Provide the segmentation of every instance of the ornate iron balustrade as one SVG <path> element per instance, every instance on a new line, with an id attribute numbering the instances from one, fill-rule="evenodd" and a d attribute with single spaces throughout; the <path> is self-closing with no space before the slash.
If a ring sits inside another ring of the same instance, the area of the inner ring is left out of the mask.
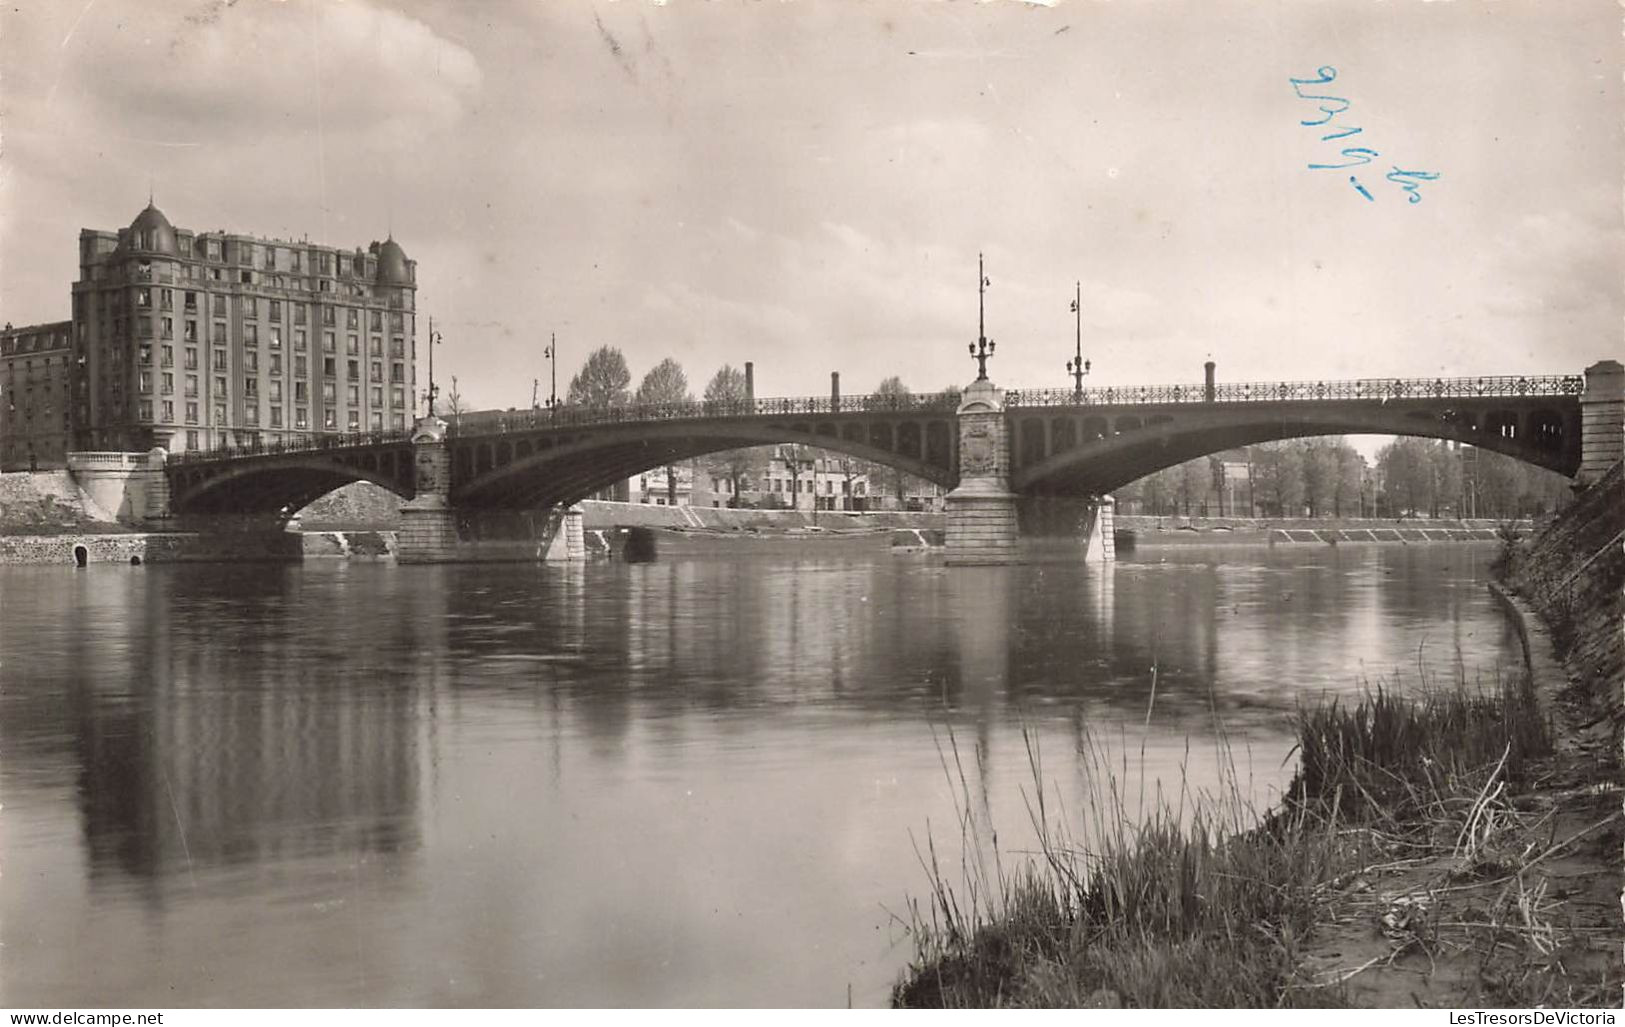
<path id="1" fill-rule="evenodd" d="M 608 407 L 586 407 L 562 405 L 553 409 L 480 411 L 444 416 L 452 435 L 462 437 L 543 429 L 731 417 L 811 415 L 839 413 L 891 412 L 952 413 L 959 404 L 959 393 L 953 392 L 916 395 L 865 395 L 773 398 L 658 404 L 632 404 Z"/>
<path id="2" fill-rule="evenodd" d="M 317 433 L 301 438 L 283 439 L 270 442 L 255 441 L 242 445 L 229 445 L 197 450 L 188 450 L 170 454 L 166 461 L 171 464 L 182 464 L 232 458 L 239 458 L 332 450 L 381 445 L 408 441 L 411 433 L 404 431 Z"/>
<path id="3" fill-rule="evenodd" d="M 1370 400 L 1550 396 L 1578 396 L 1584 388 L 1582 376 L 1495 376 L 1474 378 L 1398 379 L 1369 379 L 1259 383 L 1218 383 L 1210 401 L 1232 403 L 1331 400 Z M 1205 385 L 1194 383 L 1150 386 L 1094 387 L 1083 389 L 1008 390 L 1004 399 L 1008 408 L 1181 404 L 1210 402 Z"/>

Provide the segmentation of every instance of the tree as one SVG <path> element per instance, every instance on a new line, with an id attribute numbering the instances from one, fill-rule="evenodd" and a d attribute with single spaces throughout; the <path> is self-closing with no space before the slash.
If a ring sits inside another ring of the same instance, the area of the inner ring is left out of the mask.
<path id="1" fill-rule="evenodd" d="M 468 410 L 459 390 L 457 377 L 453 375 L 451 379 L 451 387 L 446 400 L 446 411 L 452 421 L 454 431 L 462 414 Z"/>
<path id="2" fill-rule="evenodd" d="M 1378 454 L 1378 462 L 1383 484 L 1383 493 L 1393 513 L 1415 515 L 1432 508 L 1435 491 L 1435 482 L 1429 446 L 1424 440 L 1412 437 L 1401 437 L 1384 447 Z"/>
<path id="3" fill-rule="evenodd" d="M 1352 505 L 1358 512 L 1361 502 L 1361 488 L 1365 466 L 1364 458 L 1346 441 L 1339 440 L 1334 450 L 1336 470 L 1333 486 L 1333 515 L 1341 517 L 1345 508 Z"/>
<path id="4" fill-rule="evenodd" d="M 1326 440 L 1310 439 L 1300 444 L 1304 484 L 1303 491 L 1309 517 L 1325 517 L 1332 507 L 1336 475 L 1336 452 Z"/>
<path id="5" fill-rule="evenodd" d="M 1257 486 L 1263 493 L 1263 502 L 1271 506 L 1278 517 L 1301 517 L 1304 500 L 1304 454 L 1301 446 L 1292 442 L 1267 444 L 1257 447 L 1252 460 L 1252 471 L 1257 474 Z"/>
<path id="6" fill-rule="evenodd" d="M 743 409 L 748 399 L 745 375 L 740 371 L 725 363 L 715 374 L 705 388 L 704 401 L 716 412 L 725 413 Z M 712 475 L 726 478 L 730 483 L 729 506 L 739 506 L 742 488 L 755 463 L 753 455 L 749 449 L 735 449 L 716 454 L 708 462 L 708 470 Z"/>
<path id="7" fill-rule="evenodd" d="M 677 362 L 669 357 L 664 359 L 645 375 L 638 388 L 635 399 L 639 406 L 674 406 L 693 402 L 685 374 Z M 666 469 L 668 496 L 668 505 L 676 506 L 677 478 L 675 465 L 667 464 Z"/>
<path id="8" fill-rule="evenodd" d="M 906 408 L 913 394 L 898 376 L 892 376 L 880 381 L 873 394 L 880 399 L 881 407 Z M 906 496 L 910 475 L 894 467 L 876 466 L 874 475 L 896 498 L 899 509 L 906 507 Z"/>
<path id="9" fill-rule="evenodd" d="M 1189 517 L 1198 512 L 1205 515 L 1206 500 L 1211 484 L 1211 471 L 1208 459 L 1204 457 L 1182 463 L 1177 469 L 1177 490 L 1184 509 L 1185 516 Z"/>
<path id="10" fill-rule="evenodd" d="M 592 352 L 583 366 L 571 380 L 565 401 L 570 405 L 602 408 L 626 405 L 630 399 L 629 390 L 631 376 L 625 358 L 617 348 L 605 345 Z"/>

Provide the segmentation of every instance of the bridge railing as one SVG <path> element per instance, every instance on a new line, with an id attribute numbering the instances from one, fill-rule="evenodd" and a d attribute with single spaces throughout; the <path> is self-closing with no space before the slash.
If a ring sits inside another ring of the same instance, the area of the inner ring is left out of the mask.
<path id="1" fill-rule="evenodd" d="M 659 404 L 630 404 L 611 406 L 561 406 L 553 409 L 484 411 L 445 415 L 451 434 L 460 436 L 494 434 L 541 429 L 707 418 L 804 415 L 861 412 L 954 412 L 960 400 L 957 392 L 913 395 L 874 394 L 866 395 L 746 399 Z"/>
<path id="2" fill-rule="evenodd" d="M 350 432 L 314 433 L 302 438 L 291 438 L 265 442 L 257 440 L 244 444 L 219 446 L 207 449 L 187 450 L 169 454 L 168 459 L 169 464 L 198 462 L 232 458 L 287 454 L 404 442 L 410 438 L 410 432 L 402 430 L 378 432 Z"/>
<path id="3" fill-rule="evenodd" d="M 1076 389 L 1006 390 L 1005 406 L 1019 408 L 1203 403 L 1208 402 L 1242 403 L 1323 400 L 1374 400 L 1479 397 L 1578 396 L 1585 388 L 1582 376 L 1492 376 L 1472 378 L 1392 379 L 1232 383 L 1217 383 L 1210 400 L 1204 383 L 1142 386 L 1111 386 Z"/>

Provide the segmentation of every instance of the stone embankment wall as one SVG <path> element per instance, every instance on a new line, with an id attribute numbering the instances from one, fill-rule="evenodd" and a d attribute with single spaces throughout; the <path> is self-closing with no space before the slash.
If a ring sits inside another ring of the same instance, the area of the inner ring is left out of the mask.
<path id="1" fill-rule="evenodd" d="M 1609 727 L 1612 735 L 1610 750 L 1617 758 L 1625 707 L 1625 531 L 1625 465 L 1616 464 L 1608 474 L 1577 497 L 1575 504 L 1506 553 L 1506 580 L 1513 590 L 1540 614 L 1573 684 L 1565 698 L 1584 707 L 1589 715 L 1582 720 Z"/>
<path id="2" fill-rule="evenodd" d="M 1492 541 L 1498 539 L 1498 522 L 1484 519 L 1413 519 L 1401 520 L 1362 518 L 1275 518 L 1271 519 L 1159 517 L 1144 515 L 1117 516 L 1117 529 L 1134 532 L 1136 545 L 1241 543 L 1272 544 L 1410 543 Z"/>
<path id="3" fill-rule="evenodd" d="M 244 533 L 228 536 L 181 533 L 131 533 L 121 534 L 84 533 L 30 536 L 14 535 L 0 536 L 0 564 L 55 565 L 74 566 L 82 549 L 85 563 L 262 562 L 297 562 L 303 558 L 303 544 L 297 533 L 254 535 Z"/>
<path id="4" fill-rule="evenodd" d="M 584 526 L 588 531 L 622 527 L 655 527 L 781 530 L 816 526 L 830 530 L 856 530 L 886 527 L 899 528 L 943 529 L 946 525 L 946 515 L 937 513 L 890 511 L 859 513 L 820 511 L 815 515 L 810 511 L 728 509 L 705 507 L 677 507 L 601 501 L 584 501 L 579 504 L 584 513 Z"/>

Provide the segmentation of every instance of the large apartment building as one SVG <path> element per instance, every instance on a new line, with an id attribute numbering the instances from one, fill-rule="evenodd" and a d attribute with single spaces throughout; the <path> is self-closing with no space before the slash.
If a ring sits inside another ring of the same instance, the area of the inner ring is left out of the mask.
<path id="1" fill-rule="evenodd" d="M 392 238 L 354 251 L 314 243 L 176 228 L 150 203 L 125 230 L 81 230 L 79 280 L 72 285 L 72 428 L 74 449 L 141 450 L 157 445 L 173 451 L 264 443 L 314 434 L 399 430 L 410 426 L 414 403 L 415 265 Z"/>
<path id="2" fill-rule="evenodd" d="M 66 453 L 72 448 L 72 322 L 56 322 L 15 328 L 8 323 L 0 332 L 0 470 L 24 470 L 64 466 Z"/>

